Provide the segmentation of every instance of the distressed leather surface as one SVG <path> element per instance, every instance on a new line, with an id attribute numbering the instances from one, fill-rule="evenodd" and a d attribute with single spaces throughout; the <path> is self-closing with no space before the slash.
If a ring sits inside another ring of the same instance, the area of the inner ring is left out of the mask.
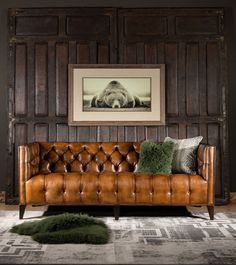
<path id="1" fill-rule="evenodd" d="M 171 174 L 167 175 L 143 173 L 135 173 L 139 157 L 140 147 L 141 142 L 133 143 L 129 142 L 89 143 L 78 142 L 74 143 L 60 142 L 39 142 L 19 147 L 19 170 L 20 204 L 77 204 L 96 205 L 100 204 L 109 205 L 186 205 L 214 205 L 214 199 L 215 151 L 215 147 L 201 144 L 198 150 L 198 175 L 178 174 Z"/>

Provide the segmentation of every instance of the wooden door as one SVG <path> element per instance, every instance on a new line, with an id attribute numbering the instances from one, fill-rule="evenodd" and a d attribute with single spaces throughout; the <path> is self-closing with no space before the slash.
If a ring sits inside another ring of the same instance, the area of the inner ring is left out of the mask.
<path id="1" fill-rule="evenodd" d="M 216 198 L 216 203 L 225 203 L 229 200 L 228 173 L 227 119 L 226 90 L 226 50 L 224 36 L 224 10 L 215 8 L 211 9 L 194 8 L 190 9 L 160 8 L 162 9 L 120 9 L 118 18 L 119 28 L 119 55 L 120 63 L 146 64 L 150 63 L 165 64 L 166 68 L 166 115 L 167 125 L 156 127 L 140 127 L 130 129 L 135 141 L 146 137 L 163 142 L 165 136 L 176 138 L 194 137 L 200 135 L 204 137 L 203 142 L 217 146 L 217 152 Z"/>
<path id="2" fill-rule="evenodd" d="M 117 53 L 116 10 L 111 8 L 56 8 L 54 9 L 10 9 L 9 14 L 9 26 L 10 34 L 9 47 L 10 69 L 9 102 L 9 146 L 7 188 L 7 199 L 8 203 L 17 201 L 18 191 L 17 166 L 17 147 L 21 144 L 36 141 L 98 141 L 108 140 L 109 135 L 104 127 L 96 126 L 68 127 L 68 92 L 68 63 L 76 64 L 117 63 Z"/>

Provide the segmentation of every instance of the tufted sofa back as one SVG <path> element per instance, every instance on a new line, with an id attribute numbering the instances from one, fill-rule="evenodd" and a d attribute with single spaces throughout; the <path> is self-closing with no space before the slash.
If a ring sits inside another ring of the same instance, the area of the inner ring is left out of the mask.
<path id="1" fill-rule="evenodd" d="M 138 162 L 141 142 L 92 142 L 94 143 L 86 142 L 40 142 L 38 147 L 40 160 L 39 165 L 39 172 L 44 173 L 83 172 L 91 171 L 100 172 L 109 171 L 116 172 L 126 172 L 124 171 L 134 172 Z"/>

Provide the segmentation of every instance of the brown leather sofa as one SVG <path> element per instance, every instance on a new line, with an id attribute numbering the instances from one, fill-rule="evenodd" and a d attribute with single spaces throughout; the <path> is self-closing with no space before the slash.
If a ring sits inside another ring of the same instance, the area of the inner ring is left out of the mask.
<path id="1" fill-rule="evenodd" d="M 197 155 L 198 174 L 194 175 L 182 174 L 168 174 L 134 173 L 138 162 L 141 142 L 68 142 L 37 142 L 24 145 L 18 147 L 19 155 L 19 198 L 20 202 L 19 209 L 19 218 L 23 218 L 26 205 L 110 205 L 114 206 L 115 219 L 119 219 L 119 207 L 123 205 L 171 205 L 175 206 L 184 205 L 203 205 L 207 206 L 211 221 L 214 217 L 214 187 L 215 165 L 215 146 L 200 144 Z"/>

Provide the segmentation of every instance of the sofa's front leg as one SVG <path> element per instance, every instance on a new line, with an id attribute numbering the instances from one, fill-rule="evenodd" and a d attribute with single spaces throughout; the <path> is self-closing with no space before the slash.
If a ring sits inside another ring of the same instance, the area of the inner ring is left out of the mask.
<path id="1" fill-rule="evenodd" d="M 120 209 L 120 205 L 115 205 L 114 208 L 114 214 L 115 220 L 118 220 L 119 219 Z"/>
<path id="2" fill-rule="evenodd" d="M 210 220 L 214 220 L 214 206 L 212 205 L 207 205 L 208 212 L 209 214 Z"/>
<path id="3" fill-rule="evenodd" d="M 26 205 L 19 205 L 19 219 L 23 219 L 24 213 L 25 211 Z"/>

